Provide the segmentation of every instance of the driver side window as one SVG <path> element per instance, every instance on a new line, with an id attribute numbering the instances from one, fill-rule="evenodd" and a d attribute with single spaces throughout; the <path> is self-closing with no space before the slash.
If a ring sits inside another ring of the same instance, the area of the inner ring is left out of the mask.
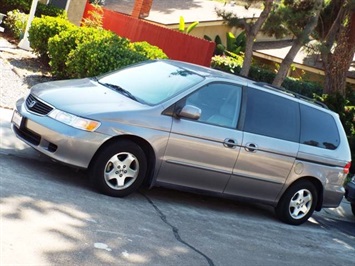
<path id="1" fill-rule="evenodd" d="M 201 117 L 197 121 L 204 123 L 216 125 L 226 127 L 232 128 L 236 128 L 239 116 L 242 90 L 241 87 L 233 84 L 223 83 L 212 83 L 205 86 L 191 94 L 186 98 L 186 104 L 195 106 L 201 109 Z"/>

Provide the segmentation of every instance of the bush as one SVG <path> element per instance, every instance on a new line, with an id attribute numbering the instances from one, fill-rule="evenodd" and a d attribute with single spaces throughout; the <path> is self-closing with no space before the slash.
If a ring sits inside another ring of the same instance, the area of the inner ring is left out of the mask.
<path id="1" fill-rule="evenodd" d="M 286 89 L 306 96 L 312 98 L 314 94 L 320 94 L 323 90 L 321 86 L 317 83 L 301 81 L 290 78 L 286 78 L 282 85 Z M 239 74 L 243 63 L 243 57 L 239 56 L 235 57 L 227 56 L 213 56 L 211 63 L 212 68 L 218 69 L 226 72 L 230 72 L 235 74 Z M 257 66 L 252 65 L 249 72 L 249 78 L 258 82 L 265 82 L 271 84 L 273 81 L 276 75 L 275 73 L 269 70 L 261 68 Z"/>
<path id="2" fill-rule="evenodd" d="M 44 17 L 34 19 L 30 28 L 29 33 L 29 40 L 32 48 L 34 52 L 47 61 L 49 60 L 47 52 L 48 52 L 48 42 L 51 37 L 53 37 L 59 33 L 68 29 L 74 25 L 67 20 L 65 16 L 56 17 L 46 16 L 42 16 Z"/>
<path id="3" fill-rule="evenodd" d="M 220 70 L 226 72 L 234 73 L 238 73 L 240 72 L 243 61 L 243 57 L 239 56 L 233 57 L 229 56 L 225 56 L 217 55 L 212 58 L 211 65 L 212 68 Z"/>
<path id="4" fill-rule="evenodd" d="M 4 22 L 5 27 L 7 28 L 16 39 L 20 39 L 23 37 L 26 27 L 28 19 L 28 15 L 19 11 L 19 10 L 8 11 L 6 18 Z"/>
<path id="5" fill-rule="evenodd" d="M 355 93 L 351 88 L 346 90 L 346 98 L 340 94 L 329 95 L 325 94 L 321 96 L 316 95 L 316 99 L 326 104 L 330 109 L 339 114 L 339 116 L 347 135 L 351 138 L 355 138 L 355 110 L 354 101 Z M 355 152 L 355 149 L 352 151 Z"/>
<path id="6" fill-rule="evenodd" d="M 148 59 L 165 59 L 169 58 L 167 56 L 159 47 L 155 46 L 152 45 L 147 42 L 143 41 L 145 42 L 138 42 L 132 43 L 130 44 L 130 48 L 134 51 L 142 55 Z"/>
<path id="7" fill-rule="evenodd" d="M 103 27 L 103 19 L 104 11 L 102 7 L 98 5 L 93 5 L 93 7 L 94 9 L 88 12 L 89 17 L 83 19 L 81 25 L 84 27 L 88 27 L 102 29 Z"/>
<path id="8" fill-rule="evenodd" d="M 61 16 L 65 15 L 65 10 L 58 8 L 49 4 L 50 5 L 41 4 L 43 3 L 38 3 L 35 16 L 36 15 L 37 17 L 46 16 L 52 16 L 54 17 Z"/>
<path id="9" fill-rule="evenodd" d="M 146 42 L 130 43 L 128 39 L 122 38 L 111 32 L 106 30 L 94 28 L 82 27 L 73 26 L 49 39 L 48 46 L 48 52 L 52 74 L 58 77 L 65 78 L 79 78 L 98 75 L 130 64 L 149 59 L 164 58 L 168 58 L 161 49 Z"/>
<path id="10" fill-rule="evenodd" d="M 6 13 L 8 12 L 16 9 L 20 11 L 20 12 L 29 13 L 29 12 L 31 5 L 31 1 L 29 0 L 1 0 L 0 5 L 0 12 L 2 13 Z"/>
<path id="11" fill-rule="evenodd" d="M 249 73 L 249 78 L 250 78 L 256 81 L 265 82 L 271 84 L 273 81 L 276 75 L 275 73 L 269 70 L 255 66 L 251 66 Z"/>
<path id="12" fill-rule="evenodd" d="M 81 42 L 83 38 L 86 33 L 83 29 L 76 26 L 72 24 L 72 27 L 68 27 L 68 29 L 48 39 L 48 48 L 49 66 L 50 64 L 52 74 L 60 78 L 65 78 L 69 76 L 67 72 L 66 62 L 68 58 L 69 53 L 76 48 L 77 44 Z"/>
<path id="13" fill-rule="evenodd" d="M 17 9 L 21 12 L 28 14 L 30 11 L 32 0 L 1 0 L 0 5 L 0 12 L 2 13 L 6 13 L 13 10 Z M 37 6 L 36 13 L 35 15 L 39 17 L 42 15 L 54 16 L 58 16 L 64 14 L 65 11 L 56 7 L 50 5 L 46 5 L 38 2 Z"/>
<path id="14" fill-rule="evenodd" d="M 70 78 L 80 78 L 94 76 L 105 73 L 112 70 L 138 62 L 146 60 L 146 57 L 136 52 L 132 51 L 129 47 L 129 40 L 120 37 L 108 31 L 101 30 L 97 30 L 97 32 L 92 40 L 81 43 L 77 45 L 76 49 L 71 51 L 68 56 L 68 60 L 66 63 L 68 73 Z"/>
<path id="15" fill-rule="evenodd" d="M 108 38 L 114 35 L 112 32 L 100 29 L 91 28 L 83 27 L 78 27 L 74 25 L 66 30 L 61 32 L 53 37 L 49 39 L 48 46 L 48 53 L 50 60 L 49 64 L 51 67 L 52 74 L 58 77 L 71 77 L 75 76 L 67 66 L 69 58 L 69 54 L 72 54 L 79 44 L 89 42 L 103 38 Z"/>

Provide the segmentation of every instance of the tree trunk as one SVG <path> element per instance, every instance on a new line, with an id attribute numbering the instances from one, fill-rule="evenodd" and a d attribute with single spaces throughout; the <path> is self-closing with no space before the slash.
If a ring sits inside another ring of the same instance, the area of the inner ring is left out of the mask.
<path id="1" fill-rule="evenodd" d="M 265 22 L 271 11 L 273 3 L 273 0 L 265 0 L 264 3 L 264 8 L 262 12 L 257 20 L 254 25 L 253 24 L 247 32 L 247 28 L 246 30 L 246 47 L 244 57 L 243 65 L 241 70 L 240 75 L 244 76 L 248 76 L 252 61 L 253 49 L 254 40 L 255 40 L 257 34 L 260 30 L 264 22 Z"/>
<path id="2" fill-rule="evenodd" d="M 297 39 L 293 42 L 293 43 L 291 48 L 284 59 L 283 59 L 279 69 L 273 81 L 272 85 L 280 87 L 286 77 L 290 67 L 293 62 L 295 57 L 304 44 L 301 40 Z"/>
<path id="3" fill-rule="evenodd" d="M 346 27 L 341 27 L 337 40 L 337 45 L 334 49 L 332 54 L 330 50 L 325 54 L 323 54 L 323 63 L 325 71 L 325 76 L 324 93 L 329 94 L 334 94 L 339 93 L 344 96 L 346 92 L 346 79 L 348 71 L 354 56 L 355 50 L 355 11 L 348 14 L 350 20 Z"/>
<path id="4" fill-rule="evenodd" d="M 254 40 L 256 36 L 252 36 L 251 34 L 246 34 L 246 44 L 245 48 L 244 57 L 242 68 L 240 72 L 240 75 L 247 77 L 248 76 L 252 61 L 253 49 Z"/>
<path id="5" fill-rule="evenodd" d="M 281 64 L 278 72 L 272 84 L 276 86 L 281 86 L 283 82 L 287 75 L 289 69 L 294 60 L 294 59 L 299 51 L 305 43 L 309 40 L 309 36 L 311 33 L 315 28 L 317 26 L 318 20 L 322 7 L 323 0 L 316 0 L 314 7 L 314 15 L 304 29 L 296 39 L 294 40 L 290 50 L 289 51 L 286 56 L 283 60 Z"/>

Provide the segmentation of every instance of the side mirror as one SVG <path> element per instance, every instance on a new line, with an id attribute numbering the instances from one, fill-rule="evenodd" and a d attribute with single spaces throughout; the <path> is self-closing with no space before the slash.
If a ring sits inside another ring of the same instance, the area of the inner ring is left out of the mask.
<path id="1" fill-rule="evenodd" d="M 201 114 L 201 109 L 195 106 L 191 105 L 185 105 L 178 113 L 177 111 L 177 116 L 180 117 L 186 118 L 194 120 L 198 120 L 200 118 Z"/>

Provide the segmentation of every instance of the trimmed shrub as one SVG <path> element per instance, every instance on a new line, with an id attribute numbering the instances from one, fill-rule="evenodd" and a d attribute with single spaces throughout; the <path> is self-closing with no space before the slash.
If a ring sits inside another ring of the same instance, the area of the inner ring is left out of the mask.
<path id="1" fill-rule="evenodd" d="M 75 75 L 70 73 L 71 70 L 67 68 L 70 53 L 71 55 L 78 45 L 100 39 L 101 38 L 109 38 L 114 35 L 112 32 L 100 29 L 91 28 L 83 27 L 78 27 L 74 25 L 73 26 L 49 39 L 48 46 L 48 53 L 50 60 L 49 65 L 51 66 L 52 74 L 58 77 L 72 77 Z M 99 50 L 96 52 L 100 52 L 100 48 Z"/>
<path id="2" fill-rule="evenodd" d="M 43 59 L 47 61 L 49 60 L 47 52 L 48 52 L 48 42 L 51 37 L 53 37 L 59 33 L 68 29 L 74 25 L 67 20 L 66 16 L 55 17 L 47 16 L 43 16 L 40 18 L 35 18 L 32 23 L 29 32 L 29 40 L 33 51 L 37 54 Z"/>
<path id="3" fill-rule="evenodd" d="M 68 58 L 69 53 L 76 48 L 77 44 L 83 41 L 81 40 L 84 39 L 86 32 L 83 28 L 80 28 L 74 25 L 67 28 L 67 30 L 61 32 L 53 37 L 49 38 L 48 43 L 48 48 L 49 66 L 50 64 L 52 74 L 60 78 L 65 78 L 69 76 L 67 72 L 66 62 Z"/>
<path id="4" fill-rule="evenodd" d="M 49 4 L 50 5 L 41 4 L 43 3 L 38 3 L 35 15 L 38 17 L 45 16 L 52 16 L 54 17 L 61 16 L 65 15 L 65 10 L 63 9 L 58 8 Z"/>
<path id="5" fill-rule="evenodd" d="M 106 30 L 94 28 L 72 26 L 49 39 L 48 44 L 48 52 L 52 74 L 61 78 L 78 78 L 98 75 L 109 71 L 118 68 L 137 62 L 149 59 L 168 58 L 161 49 L 146 42 L 130 43 L 128 39 L 122 38 L 111 32 Z"/>
<path id="6" fill-rule="evenodd" d="M 32 0 L 1 0 L 0 5 L 0 12 L 2 13 L 6 13 L 13 10 L 17 9 L 21 12 L 28 14 L 30 11 Z M 38 3 L 37 6 L 36 13 L 35 15 L 39 17 L 42 15 L 54 16 L 58 16 L 64 14 L 65 10 L 50 5 L 46 5 L 42 3 Z"/>
<path id="7" fill-rule="evenodd" d="M 156 46 L 152 45 L 147 42 L 143 41 L 144 42 L 138 42 L 132 43 L 130 44 L 130 48 L 134 51 L 142 55 L 148 59 L 166 59 L 168 58 L 166 54 L 163 51 L 163 50 Z"/>
<path id="8" fill-rule="evenodd" d="M 23 37 L 26 27 L 28 19 L 28 15 L 25 14 L 16 9 L 17 10 L 9 11 L 7 14 L 6 18 L 4 22 L 5 27 L 7 28 L 16 39 L 20 39 Z"/>
<path id="9" fill-rule="evenodd" d="M 81 43 L 77 45 L 76 49 L 71 51 L 68 56 L 68 60 L 66 63 L 68 73 L 70 78 L 79 78 L 95 76 L 103 73 L 135 63 L 146 60 L 146 57 L 136 52 L 132 51 L 129 47 L 129 40 L 118 36 L 111 32 L 102 30 L 97 30 L 97 32 L 92 40 Z"/>

